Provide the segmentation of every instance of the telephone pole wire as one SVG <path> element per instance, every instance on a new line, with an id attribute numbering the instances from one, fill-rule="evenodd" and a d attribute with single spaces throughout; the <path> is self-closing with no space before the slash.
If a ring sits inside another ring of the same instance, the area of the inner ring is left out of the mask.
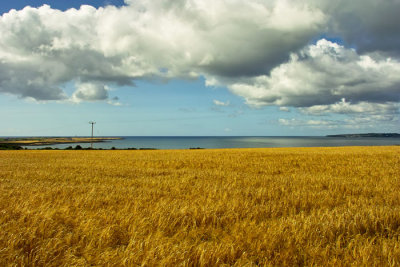
<path id="1" fill-rule="evenodd" d="M 90 121 L 89 124 L 91 124 L 91 147 L 93 150 L 93 129 L 95 123 L 96 125 L 96 122 L 92 121 Z"/>

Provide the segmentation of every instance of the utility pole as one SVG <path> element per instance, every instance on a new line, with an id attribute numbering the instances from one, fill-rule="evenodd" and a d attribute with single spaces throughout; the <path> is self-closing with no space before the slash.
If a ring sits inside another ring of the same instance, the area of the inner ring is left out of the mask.
<path id="1" fill-rule="evenodd" d="M 96 125 L 96 122 L 92 121 L 90 121 L 89 124 L 91 124 L 91 147 L 93 150 L 93 129 L 95 123 Z"/>

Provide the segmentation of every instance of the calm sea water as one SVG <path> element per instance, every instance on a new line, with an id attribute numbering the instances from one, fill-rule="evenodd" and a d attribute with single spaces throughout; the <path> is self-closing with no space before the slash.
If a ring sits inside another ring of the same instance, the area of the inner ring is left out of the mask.
<path id="1" fill-rule="evenodd" d="M 115 140 L 99 143 L 94 143 L 92 147 L 97 148 L 109 149 L 113 147 L 122 149 L 131 148 L 179 149 L 199 148 L 257 148 L 280 147 L 326 147 L 349 146 L 377 146 L 400 145 L 400 138 L 349 138 L 315 137 L 134 137 L 131 136 L 127 137 L 122 137 L 122 140 Z M 53 145 L 50 147 L 63 149 L 69 146 L 75 146 L 79 144 L 83 147 L 90 147 L 90 144 L 84 143 L 78 143 L 74 144 L 63 144 Z M 47 146 L 31 146 L 30 149 L 48 147 Z"/>

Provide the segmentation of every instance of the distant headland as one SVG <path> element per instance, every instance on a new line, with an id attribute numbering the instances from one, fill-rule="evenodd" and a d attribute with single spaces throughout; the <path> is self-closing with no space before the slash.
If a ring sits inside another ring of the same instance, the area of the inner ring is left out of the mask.
<path id="1" fill-rule="evenodd" d="M 11 144 L 15 145 L 34 146 L 53 145 L 58 144 L 81 143 L 96 143 L 122 139 L 123 138 L 117 137 L 97 137 L 93 138 L 87 137 L 30 137 L 26 138 L 0 138 L 0 144 Z"/>
<path id="2" fill-rule="evenodd" d="M 327 135 L 327 137 L 344 137 L 348 138 L 363 137 L 368 137 L 387 138 L 400 138 L 400 134 L 398 133 L 359 133 L 357 134 L 343 134 L 331 135 Z"/>

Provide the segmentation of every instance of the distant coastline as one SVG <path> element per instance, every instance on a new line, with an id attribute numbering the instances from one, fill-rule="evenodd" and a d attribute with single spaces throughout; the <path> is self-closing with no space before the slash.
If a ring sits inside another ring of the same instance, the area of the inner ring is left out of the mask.
<path id="1" fill-rule="evenodd" d="M 362 133 L 360 134 L 343 134 L 331 135 L 327 135 L 327 137 L 343 137 L 350 138 L 363 137 L 367 137 L 386 138 L 400 138 L 400 134 L 396 133 Z"/>
<path id="2" fill-rule="evenodd" d="M 124 139 L 120 137 L 98 137 L 94 138 L 88 137 L 29 137 L 27 138 L 0 138 L 0 144 L 10 144 L 14 145 L 33 146 L 54 145 L 58 144 L 89 143 L 96 143 Z"/>

